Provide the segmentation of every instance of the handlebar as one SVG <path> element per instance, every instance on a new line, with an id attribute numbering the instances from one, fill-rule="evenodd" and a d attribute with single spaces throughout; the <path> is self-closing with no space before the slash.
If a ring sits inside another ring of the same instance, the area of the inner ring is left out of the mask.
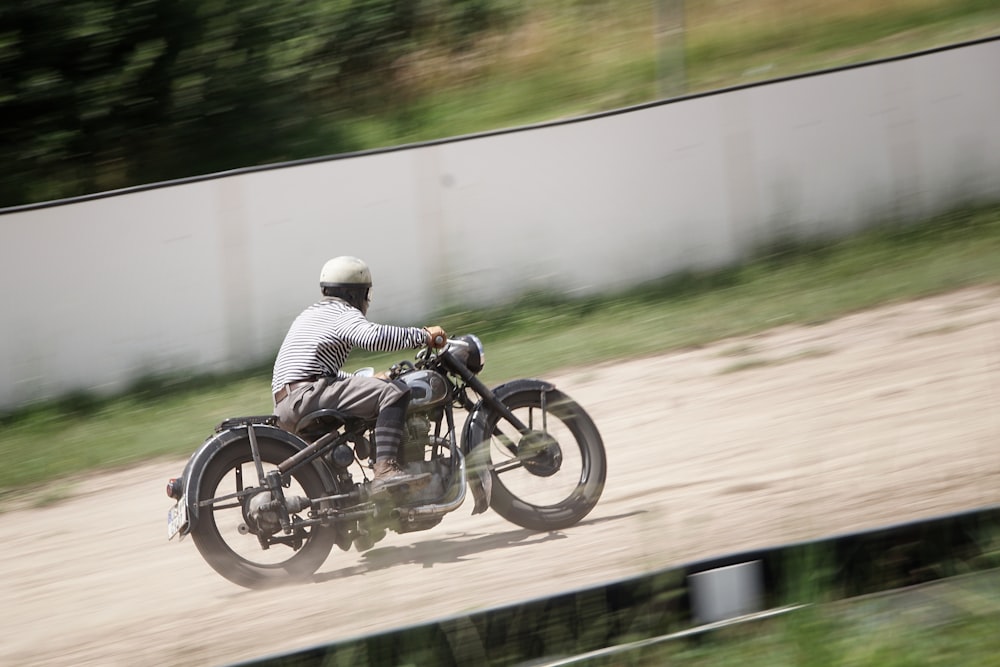
<path id="1" fill-rule="evenodd" d="M 433 349 L 441 349 L 448 341 L 447 334 L 439 327 L 432 327 L 441 333 L 436 333 L 433 336 L 430 328 L 425 327 L 423 330 L 427 337 L 426 347 Z"/>

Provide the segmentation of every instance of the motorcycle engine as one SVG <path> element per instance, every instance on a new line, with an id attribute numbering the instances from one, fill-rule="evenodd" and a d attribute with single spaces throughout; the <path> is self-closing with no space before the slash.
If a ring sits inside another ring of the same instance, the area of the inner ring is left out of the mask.
<path id="1" fill-rule="evenodd" d="M 407 463 L 424 461 L 426 447 L 430 444 L 430 421 L 426 414 L 416 413 L 407 416 L 402 456 L 403 462 Z"/>

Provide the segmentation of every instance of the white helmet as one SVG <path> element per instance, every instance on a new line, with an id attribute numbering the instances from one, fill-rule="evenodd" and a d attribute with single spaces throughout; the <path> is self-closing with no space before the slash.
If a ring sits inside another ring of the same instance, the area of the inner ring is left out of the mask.
<path id="1" fill-rule="evenodd" d="M 371 273 L 366 263 L 360 259 L 350 256 L 340 256 L 329 260 L 323 266 L 320 276 L 320 287 L 325 296 L 340 298 L 356 308 L 366 315 L 371 299 Z"/>
<path id="2" fill-rule="evenodd" d="M 360 259 L 350 256 L 339 256 L 327 261 L 322 268 L 320 276 L 320 287 L 370 287 L 372 283 L 371 273 L 366 263 Z"/>

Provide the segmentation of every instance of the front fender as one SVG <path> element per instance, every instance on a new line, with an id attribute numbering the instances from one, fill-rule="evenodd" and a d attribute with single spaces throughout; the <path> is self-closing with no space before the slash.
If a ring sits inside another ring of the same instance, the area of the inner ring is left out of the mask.
<path id="1" fill-rule="evenodd" d="M 489 462 L 489 452 L 487 447 L 475 447 L 487 440 L 486 424 L 491 408 L 481 399 L 469 414 L 463 427 L 461 447 L 467 458 L 467 478 L 474 500 L 473 514 L 484 512 L 489 506 L 492 489 L 492 477 L 488 468 Z M 500 385 L 490 390 L 495 398 L 502 402 L 509 396 L 522 391 L 531 390 L 539 392 L 547 392 L 555 389 L 555 385 L 547 381 L 535 379 L 518 379 Z"/>
<path id="2" fill-rule="evenodd" d="M 224 448 L 238 444 L 249 449 L 248 428 L 253 428 L 258 439 L 268 439 L 280 442 L 300 451 L 309 445 L 302 439 L 288 432 L 273 426 L 263 424 L 239 425 L 210 437 L 189 459 L 183 473 L 183 488 L 188 520 L 187 526 L 180 531 L 181 536 L 189 534 L 196 524 L 198 519 L 201 483 L 203 474 L 208 465 Z M 337 487 L 328 468 L 317 461 L 314 465 L 320 475 L 325 487 L 331 491 Z"/>
<path id="3" fill-rule="evenodd" d="M 464 424 L 461 445 L 464 453 L 469 454 L 471 448 L 482 441 L 473 439 L 477 430 L 481 433 L 485 428 L 485 421 L 490 409 L 481 399 L 469 414 Z M 491 390 L 494 396 L 502 402 L 510 395 L 526 390 L 543 391 L 548 392 L 556 388 L 553 383 L 538 379 L 516 379 L 500 385 Z"/>

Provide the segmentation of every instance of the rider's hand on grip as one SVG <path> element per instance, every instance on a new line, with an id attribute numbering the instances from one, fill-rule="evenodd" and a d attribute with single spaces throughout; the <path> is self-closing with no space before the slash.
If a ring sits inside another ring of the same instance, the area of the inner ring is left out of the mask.
<path id="1" fill-rule="evenodd" d="M 435 348 L 443 348 L 448 339 L 446 332 L 439 326 L 430 326 L 423 329 L 427 334 L 427 346 Z"/>

